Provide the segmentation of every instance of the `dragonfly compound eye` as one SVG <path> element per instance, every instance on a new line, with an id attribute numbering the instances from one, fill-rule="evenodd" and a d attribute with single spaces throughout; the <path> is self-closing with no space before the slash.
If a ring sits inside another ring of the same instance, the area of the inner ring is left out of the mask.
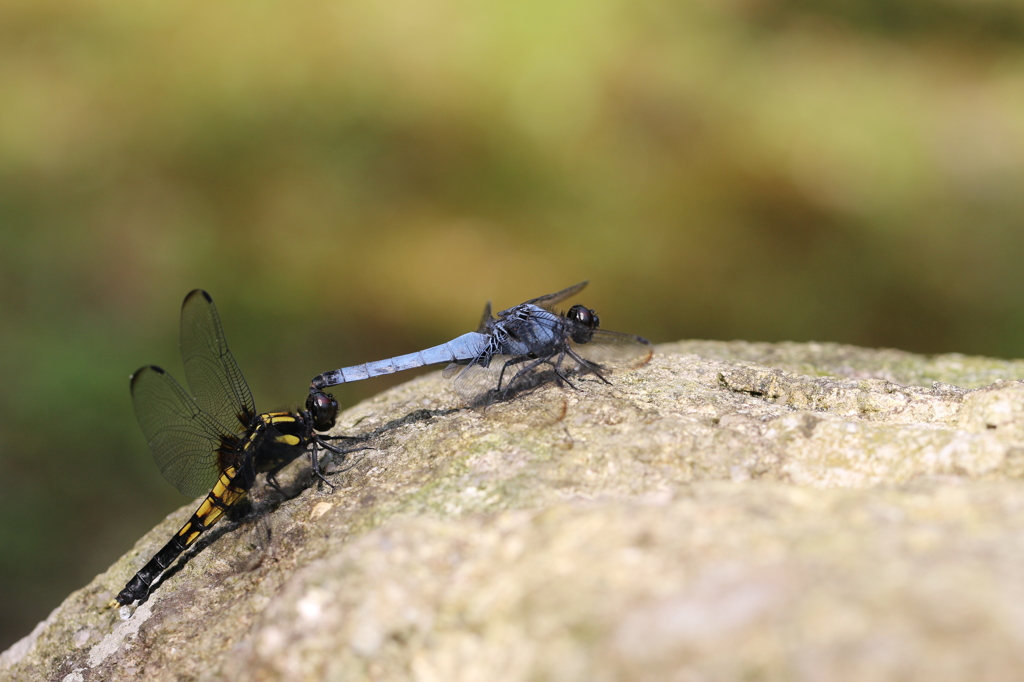
<path id="1" fill-rule="evenodd" d="M 320 431 L 326 431 L 332 428 L 334 425 L 338 410 L 338 403 L 331 394 L 327 394 L 320 391 L 316 391 L 308 396 L 306 402 L 306 409 L 313 415 L 313 425 L 315 430 Z"/>
<path id="2" fill-rule="evenodd" d="M 588 309 L 581 305 L 574 305 L 569 310 L 567 316 L 569 319 L 579 323 L 592 330 L 599 326 L 599 318 L 596 312 L 592 309 Z"/>

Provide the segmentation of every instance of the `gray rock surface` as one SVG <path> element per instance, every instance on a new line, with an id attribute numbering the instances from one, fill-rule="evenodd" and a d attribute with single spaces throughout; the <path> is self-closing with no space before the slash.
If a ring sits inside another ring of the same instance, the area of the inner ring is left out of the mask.
<path id="1" fill-rule="evenodd" d="M 0 656 L 0 679 L 27 680 L 559 680 L 1011 680 L 1024 676 L 1024 402 L 1024 363 L 952 355 L 932 357 L 835 345 L 685 342 L 661 346 L 650 364 L 607 385 L 584 379 L 575 392 L 549 387 L 482 411 L 465 410 L 436 372 L 394 388 L 343 413 L 339 433 L 375 433 L 373 450 L 350 457 L 332 495 L 311 487 L 256 520 L 229 524 L 129 617 L 104 605 L 194 510 L 192 503 L 172 514 L 105 573 L 72 595 L 26 638 Z M 300 479 L 307 464 L 291 470 Z"/>

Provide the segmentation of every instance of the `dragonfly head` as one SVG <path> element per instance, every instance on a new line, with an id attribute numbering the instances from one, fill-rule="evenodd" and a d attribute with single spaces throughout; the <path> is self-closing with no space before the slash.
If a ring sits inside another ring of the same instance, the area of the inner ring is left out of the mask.
<path id="1" fill-rule="evenodd" d="M 319 390 L 312 393 L 307 397 L 306 404 L 306 408 L 312 415 L 314 429 L 318 431 L 326 431 L 330 429 L 334 426 L 339 406 L 332 394 L 327 394 Z"/>
<path id="2" fill-rule="evenodd" d="M 598 315 L 593 309 L 589 309 L 582 305 L 577 304 L 571 307 L 566 315 L 567 319 L 573 323 L 573 327 L 571 335 L 574 342 L 579 343 L 586 343 L 590 341 L 594 331 L 598 328 L 600 323 Z"/>

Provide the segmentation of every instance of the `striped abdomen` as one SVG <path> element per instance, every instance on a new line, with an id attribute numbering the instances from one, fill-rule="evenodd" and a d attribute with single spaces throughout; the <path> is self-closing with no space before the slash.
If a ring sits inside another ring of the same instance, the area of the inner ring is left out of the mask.
<path id="1" fill-rule="evenodd" d="M 187 522 L 183 525 L 165 546 L 131 579 L 123 590 L 116 596 L 116 602 L 121 605 L 126 605 L 143 598 L 149 593 L 152 584 L 184 550 L 194 543 L 203 532 L 213 526 L 223 515 L 225 511 L 243 499 L 247 493 L 237 467 L 231 466 L 222 472 L 216 484 Z"/>

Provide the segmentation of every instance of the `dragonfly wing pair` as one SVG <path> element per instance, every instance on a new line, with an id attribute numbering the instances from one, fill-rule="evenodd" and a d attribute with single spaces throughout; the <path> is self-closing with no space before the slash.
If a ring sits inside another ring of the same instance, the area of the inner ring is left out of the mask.
<path id="1" fill-rule="evenodd" d="M 137 420 L 163 476 L 186 496 L 195 497 L 207 493 L 201 505 L 158 553 L 132 578 L 112 603 L 124 605 L 146 598 L 157 580 L 182 552 L 248 494 L 258 472 L 266 472 L 269 485 L 276 486 L 275 473 L 310 448 L 314 474 L 322 478 L 316 461 L 319 447 L 341 454 L 345 452 L 325 441 L 337 439 L 317 435 L 333 426 L 339 405 L 330 395 L 315 391 L 307 398 L 305 411 L 256 414 L 251 392 L 227 345 L 216 309 L 208 293 L 196 289 L 185 298 L 181 314 L 181 350 L 191 394 L 160 367 L 144 366 L 131 377 L 131 393 Z"/>
<path id="2" fill-rule="evenodd" d="M 227 345 L 218 315 L 212 300 L 204 290 L 193 290 L 184 300 L 181 312 L 181 350 L 191 395 L 169 374 L 155 366 L 143 367 L 131 377 L 131 395 L 137 420 L 163 476 L 185 496 L 196 497 L 210 490 L 225 466 L 219 451 L 225 444 L 225 440 L 239 439 L 248 423 L 256 414 L 251 392 Z"/>

